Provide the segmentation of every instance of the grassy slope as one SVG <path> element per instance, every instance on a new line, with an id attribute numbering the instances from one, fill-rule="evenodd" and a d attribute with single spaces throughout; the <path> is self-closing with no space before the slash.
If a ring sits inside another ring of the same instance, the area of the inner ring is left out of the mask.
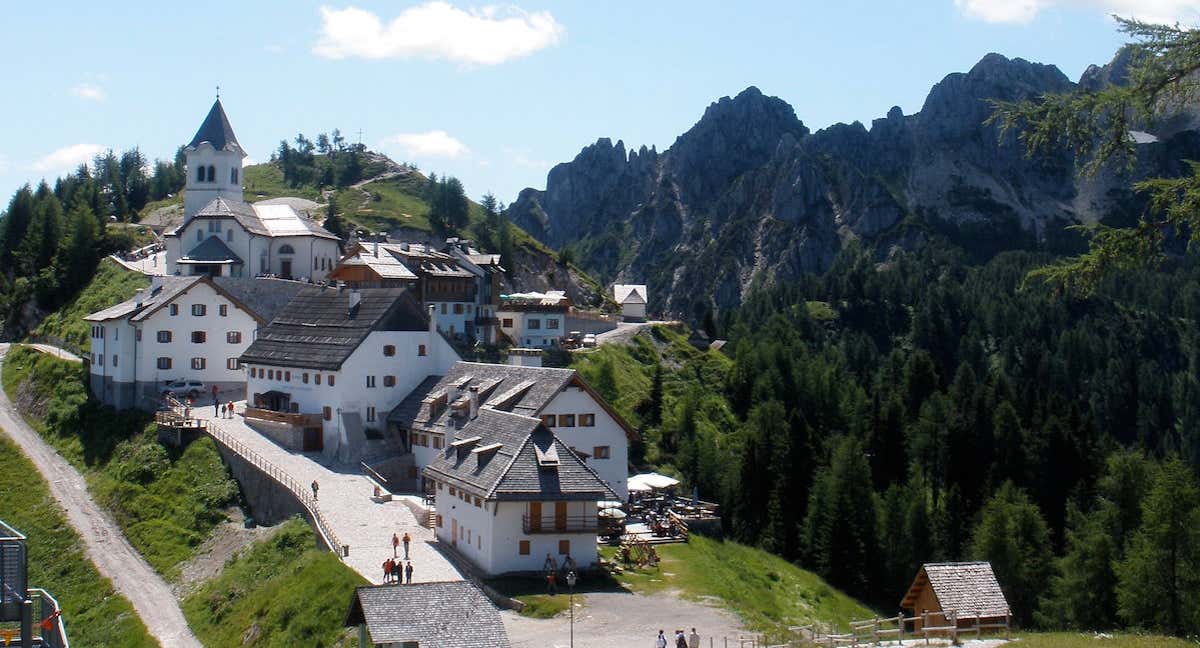
<path id="1" fill-rule="evenodd" d="M 803 625 L 813 621 L 842 624 L 852 619 L 871 618 L 875 613 L 864 605 L 830 586 L 817 576 L 765 551 L 732 542 L 727 543 L 695 535 L 687 544 L 664 545 L 656 548 L 662 561 L 658 569 L 629 570 L 617 576 L 622 585 L 636 592 L 651 593 L 667 590 L 679 590 L 684 597 L 699 600 L 719 599 L 721 605 L 734 612 L 754 631 L 775 632 L 792 625 Z M 610 560 L 614 558 L 615 548 L 605 548 L 602 553 Z"/>
<path id="2" fill-rule="evenodd" d="M 39 334 L 59 336 L 86 349 L 90 346 L 89 325 L 82 318 L 88 314 L 108 307 L 129 298 L 137 291 L 148 285 L 148 279 L 143 275 L 125 269 L 110 259 L 103 259 L 90 283 L 72 300 L 46 317 L 34 332 Z"/>
<path id="3" fill-rule="evenodd" d="M 34 465 L 5 437 L 0 437 L 0 517 L 29 537 L 30 584 L 48 590 L 63 607 L 68 637 L 76 648 L 124 647 L 135 648 L 158 645 L 137 616 L 128 600 L 114 592 L 111 582 L 101 576 L 85 555 L 82 540 L 67 522 L 65 515 L 40 478 Z"/>
<path id="4" fill-rule="evenodd" d="M 637 406 L 648 398 L 656 365 L 664 365 L 662 415 L 665 426 L 675 418 L 679 403 L 698 386 L 723 383 L 733 361 L 719 351 L 700 351 L 687 342 L 687 330 L 659 325 L 646 332 L 640 332 L 626 345 L 604 345 L 592 351 L 573 354 L 572 366 L 615 407 L 619 414 L 636 429 L 643 429 L 642 415 Z M 733 429 L 735 421 L 724 400 L 707 390 L 702 390 L 699 405 L 709 421 L 726 421 L 725 429 Z M 645 461 L 648 467 L 659 468 L 652 430 L 648 435 Z"/>
<path id="5" fill-rule="evenodd" d="M 211 646 L 249 645 L 271 647 L 352 645 L 349 632 L 341 627 L 354 588 L 367 583 L 330 553 L 317 550 L 312 530 L 299 519 L 287 522 L 282 530 L 271 538 L 256 544 L 226 565 L 222 573 L 184 601 L 183 608 L 189 624 L 204 644 Z"/>
<path id="6" fill-rule="evenodd" d="M 13 399 L 20 393 L 33 401 L 33 408 L 22 412 L 31 425 L 63 456 L 85 475 L 91 493 L 113 516 L 134 547 L 166 578 L 176 578 L 179 563 L 189 558 L 224 516 L 220 509 L 237 501 L 237 486 L 222 465 L 215 444 L 208 438 L 198 440 L 182 451 L 168 450 L 156 441 L 153 423 L 145 413 L 116 413 L 87 400 L 79 366 L 24 348 L 13 348 L 3 365 L 3 386 Z"/>
<path id="7" fill-rule="evenodd" d="M 1012 644 L 1021 648 L 1184 648 L 1197 646 L 1196 642 L 1177 638 L 1154 635 L 1123 634 L 1117 633 L 1101 635 L 1094 633 L 1067 633 L 1034 633 L 1018 635 L 1019 643 Z"/>

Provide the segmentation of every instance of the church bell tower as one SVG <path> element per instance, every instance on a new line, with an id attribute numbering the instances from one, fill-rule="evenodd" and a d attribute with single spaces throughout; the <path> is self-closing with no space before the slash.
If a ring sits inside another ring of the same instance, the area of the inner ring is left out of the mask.
<path id="1" fill-rule="evenodd" d="M 193 139 L 185 148 L 186 166 L 185 205 L 185 222 L 211 201 L 218 198 L 239 202 L 243 202 L 242 175 L 242 162 L 246 155 L 236 138 L 218 96 Z"/>

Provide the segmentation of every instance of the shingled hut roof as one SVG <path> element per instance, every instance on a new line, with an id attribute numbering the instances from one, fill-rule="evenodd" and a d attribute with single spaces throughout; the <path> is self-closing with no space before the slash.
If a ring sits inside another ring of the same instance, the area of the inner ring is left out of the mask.
<path id="1" fill-rule="evenodd" d="M 954 563 L 928 563 L 922 566 L 901 603 L 901 608 L 913 609 L 924 588 L 931 588 L 943 612 L 955 611 L 960 617 L 978 614 L 984 616 L 1003 616 L 1010 613 L 1009 605 L 989 562 L 958 562 Z"/>

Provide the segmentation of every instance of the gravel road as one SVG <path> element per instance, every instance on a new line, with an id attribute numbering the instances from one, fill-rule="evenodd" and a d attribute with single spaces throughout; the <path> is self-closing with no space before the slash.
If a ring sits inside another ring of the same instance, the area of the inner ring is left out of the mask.
<path id="1" fill-rule="evenodd" d="M 102 575 L 110 579 L 116 591 L 127 597 L 151 633 L 164 648 L 202 648 L 201 644 L 192 633 L 169 586 L 132 547 L 112 520 L 90 497 L 83 477 L 33 430 L 23 420 L 6 394 L 0 389 L 0 429 L 19 446 L 38 468 L 55 498 L 64 509 L 71 524 L 84 540 L 88 556 Z M 0 343 L 0 364 L 10 345 Z"/>

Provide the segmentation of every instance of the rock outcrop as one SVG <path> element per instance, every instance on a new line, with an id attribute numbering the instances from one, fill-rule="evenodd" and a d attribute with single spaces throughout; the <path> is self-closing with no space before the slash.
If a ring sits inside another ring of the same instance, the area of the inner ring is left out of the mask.
<path id="1" fill-rule="evenodd" d="M 811 134 L 787 103 L 752 87 L 711 104 L 699 121 L 661 154 L 653 149 L 627 150 L 624 143 L 602 138 L 548 173 L 546 190 L 524 189 L 507 211 L 512 221 L 555 250 L 570 244 L 581 266 L 604 281 L 649 283 L 652 311 L 691 318 L 707 309 L 735 306 L 753 283 L 779 281 L 828 268 L 840 249 L 851 240 L 862 240 L 883 255 L 898 248 L 912 248 L 934 237 L 950 238 L 978 254 L 1039 245 L 1053 251 L 1066 225 L 1125 217 L 1139 206 L 1128 189 L 1131 179 L 1151 173 L 1178 173 L 1178 156 L 1200 157 L 1194 112 L 1171 118 L 1171 130 L 1143 148 L 1137 170 L 1113 169 L 1090 178 L 1080 176 L 1068 150 L 1029 157 L 1014 133 L 1003 134 L 988 121 L 995 100 L 1018 100 L 1078 87 L 1055 67 L 989 53 L 966 73 L 951 73 L 931 89 L 919 114 L 905 116 L 897 106 L 869 126 L 841 123 Z M 1089 68 L 1078 84 L 1092 90 L 1125 81 L 1129 55 L 1123 50 L 1107 66 Z"/>

